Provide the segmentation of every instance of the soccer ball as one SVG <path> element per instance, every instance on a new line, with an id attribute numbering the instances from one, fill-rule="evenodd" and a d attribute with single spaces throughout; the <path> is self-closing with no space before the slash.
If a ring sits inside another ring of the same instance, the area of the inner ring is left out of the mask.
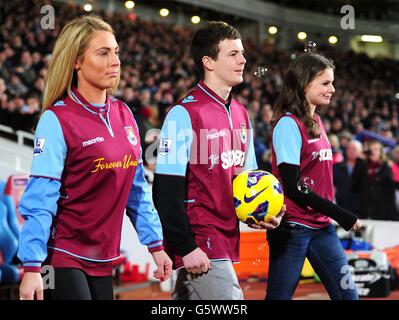
<path id="1" fill-rule="evenodd" d="M 269 172 L 258 170 L 249 170 L 243 172 L 236 177 L 233 182 L 233 187 L 234 205 L 237 216 L 242 222 L 259 224 L 259 222 L 264 221 L 268 222 L 271 216 L 276 216 L 281 210 L 284 203 L 284 197 L 281 185 L 277 178 Z"/>

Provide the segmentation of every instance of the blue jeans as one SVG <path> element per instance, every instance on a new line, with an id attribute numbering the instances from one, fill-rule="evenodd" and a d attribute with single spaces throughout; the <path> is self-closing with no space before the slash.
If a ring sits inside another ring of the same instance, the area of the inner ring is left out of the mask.
<path id="1" fill-rule="evenodd" d="M 268 300 L 287 300 L 291 299 L 299 281 L 305 258 L 307 257 L 313 268 L 321 280 L 330 296 L 334 300 L 357 300 L 358 298 L 356 287 L 350 274 L 347 260 L 334 226 L 330 225 L 321 229 L 312 229 L 299 225 L 287 222 L 283 222 L 279 227 L 271 231 L 267 231 L 267 238 L 270 250 L 269 265 L 268 284 L 266 298 Z"/>

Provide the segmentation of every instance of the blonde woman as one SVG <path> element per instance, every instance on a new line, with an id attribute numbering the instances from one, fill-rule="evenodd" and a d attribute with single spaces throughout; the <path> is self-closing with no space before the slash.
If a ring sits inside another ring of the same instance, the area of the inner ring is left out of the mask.
<path id="1" fill-rule="evenodd" d="M 51 265 L 55 271 L 55 289 L 45 291 L 46 299 L 113 299 L 112 270 L 112 261 L 119 257 L 123 213 L 125 209 L 139 235 L 140 241 L 149 248 L 157 267 L 154 276 L 164 281 L 171 275 L 171 261 L 164 251 L 161 225 L 157 212 L 153 207 L 144 176 L 138 129 L 132 113 L 124 103 L 112 97 L 111 93 L 117 88 L 120 75 L 119 49 L 111 26 L 96 16 L 85 16 L 71 21 L 63 28 L 55 45 L 47 76 L 42 105 L 43 112 L 37 127 L 30 181 L 20 203 L 20 212 L 26 220 L 20 237 L 19 259 L 24 263 L 24 275 L 20 288 L 20 299 L 43 299 L 43 285 L 40 272 L 42 265 Z"/>

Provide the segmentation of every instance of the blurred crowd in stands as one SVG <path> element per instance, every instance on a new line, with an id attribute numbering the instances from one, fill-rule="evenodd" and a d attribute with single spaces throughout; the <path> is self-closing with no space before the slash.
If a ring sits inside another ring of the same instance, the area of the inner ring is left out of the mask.
<path id="1" fill-rule="evenodd" d="M 344 0 L 334 0 L 326 2 L 325 1 L 309 0 L 303 0 L 299 1 L 295 0 L 261 0 L 267 2 L 271 2 L 283 7 L 302 10 L 311 11 L 324 14 L 333 15 L 342 15 L 341 8 L 345 6 L 352 6 L 356 14 L 356 18 L 383 21 L 394 21 L 397 17 L 397 12 L 399 8 L 399 5 L 397 1 L 386 0 L 372 1 Z M 343 11 L 347 14 L 347 8 Z"/>
<path id="2" fill-rule="evenodd" d="M 399 61 L 383 58 L 370 59 L 367 55 L 341 51 L 333 47 L 322 47 L 317 50 L 332 59 L 336 65 L 335 80 L 336 93 L 330 106 L 321 111 L 321 115 L 333 146 L 335 167 L 334 171 L 337 191 L 336 202 L 356 212 L 363 218 L 372 217 L 378 219 L 398 220 L 398 205 L 399 176 L 399 150 L 396 146 L 399 140 L 398 101 L 395 95 L 399 90 Z M 121 51 L 122 68 L 120 85 L 116 95 L 128 104 L 134 113 L 139 126 L 143 150 L 154 140 L 145 136 L 149 129 L 160 127 L 169 107 L 191 89 L 199 79 L 189 53 L 189 48 L 192 32 L 188 27 L 163 24 L 142 20 L 133 15 L 115 13 L 111 16 L 101 13 L 114 28 Z M 55 29 L 41 29 L 40 1 L 28 1 L 0 2 L 0 124 L 32 133 L 40 113 L 40 100 L 54 42 L 65 22 L 84 13 L 77 5 L 55 3 Z M 272 107 L 281 88 L 284 74 L 290 61 L 303 52 L 303 44 L 296 43 L 290 51 L 280 50 L 268 41 L 258 44 L 245 38 L 244 43 L 247 61 L 244 83 L 234 89 L 233 95 L 247 107 L 254 130 L 256 155 L 261 169 L 270 170 L 271 154 L 269 147 L 270 131 L 273 114 Z M 254 72 L 258 66 L 266 66 L 268 70 L 263 78 L 255 76 Z"/>

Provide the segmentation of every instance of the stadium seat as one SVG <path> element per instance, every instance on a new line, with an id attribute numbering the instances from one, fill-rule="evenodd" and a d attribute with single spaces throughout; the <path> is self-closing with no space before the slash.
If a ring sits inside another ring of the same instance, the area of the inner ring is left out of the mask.
<path id="1" fill-rule="evenodd" d="M 17 266 L 11 265 L 0 265 L 0 275 L 1 273 L 0 285 L 10 285 L 17 284 L 21 281 L 22 275 L 22 269 L 18 268 Z"/>
<path id="2" fill-rule="evenodd" d="M 13 234 L 16 238 L 19 238 L 20 229 L 21 227 L 18 220 L 17 212 L 17 208 L 15 203 L 12 197 L 8 195 L 4 194 L 3 195 L 1 199 L 0 197 L 0 202 L 1 202 L 6 206 L 7 214 L 7 220 L 8 226 Z"/>
<path id="3" fill-rule="evenodd" d="M 2 180 L 0 180 L 0 195 L 2 195 L 4 191 L 6 183 Z"/>
<path id="4" fill-rule="evenodd" d="M 16 284 L 20 282 L 22 274 L 22 270 L 19 266 L 14 265 L 16 256 L 18 249 L 18 243 L 20 230 L 23 220 L 19 215 L 17 206 L 21 196 L 27 184 L 28 176 L 23 174 L 16 174 L 10 176 L 5 184 L 2 180 L 0 183 L 0 276 L 0 286 Z"/>
<path id="5" fill-rule="evenodd" d="M 14 234 L 10 228 L 7 217 L 8 217 L 8 213 L 7 206 L 2 202 L 0 202 L 0 252 L 2 253 L 3 263 L 8 264 L 12 262 L 17 252 L 18 248 L 18 238 Z"/>
<path id="6" fill-rule="evenodd" d="M 20 215 L 18 211 L 18 207 L 20 199 L 27 185 L 29 180 L 29 176 L 26 174 L 13 174 L 15 175 L 11 175 L 8 179 L 4 190 L 4 194 L 9 196 L 13 199 L 16 210 L 15 210 L 18 221 L 20 225 L 22 225 L 24 221 L 22 217 Z"/>
<path id="7" fill-rule="evenodd" d="M 21 276 L 22 270 L 15 265 L 12 265 L 13 262 L 18 250 L 18 235 L 15 235 L 11 229 L 8 222 L 8 217 L 10 216 L 8 208 L 1 200 L 0 203 L 0 286 L 5 285 L 17 284 L 21 280 Z M 13 211 L 15 215 L 15 206 Z"/>

